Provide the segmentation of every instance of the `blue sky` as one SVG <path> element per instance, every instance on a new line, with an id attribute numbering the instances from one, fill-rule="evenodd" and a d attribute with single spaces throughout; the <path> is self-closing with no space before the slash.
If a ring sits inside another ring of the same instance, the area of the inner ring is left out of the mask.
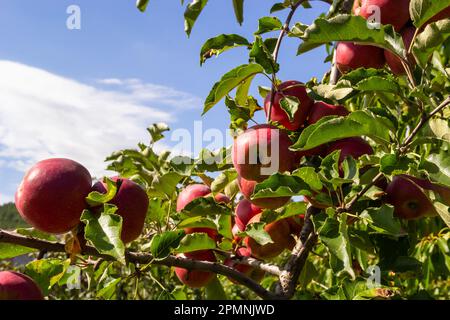
<path id="1" fill-rule="evenodd" d="M 207 62 L 203 67 L 199 67 L 199 50 L 207 39 L 222 33 L 238 33 L 250 39 L 257 26 L 257 19 L 267 14 L 274 1 L 246 0 L 245 23 L 240 27 L 235 21 L 230 0 L 211 0 L 196 25 L 190 38 L 185 35 L 183 28 L 183 8 L 178 0 L 152 0 L 145 15 L 135 9 L 134 0 L 111 1 L 101 0 L 42 0 L 38 1 L 20 0 L 2 0 L 0 14 L 0 127 L 0 203 L 11 200 L 25 170 L 33 163 L 47 157 L 62 156 L 72 158 L 84 164 L 95 175 L 102 174 L 105 165 L 102 161 L 113 150 L 134 146 L 140 141 L 146 141 L 147 134 L 145 128 L 154 122 L 163 121 L 168 123 L 172 129 L 185 128 L 192 131 L 194 121 L 202 120 L 203 128 L 216 128 L 226 133 L 228 116 L 222 103 L 201 118 L 202 103 L 213 84 L 222 74 L 236 66 L 248 62 L 245 49 L 235 49 Z M 295 55 L 299 39 L 285 39 L 279 58 L 281 64 L 280 79 L 306 81 L 313 77 L 321 78 L 329 66 L 323 63 L 325 56 L 324 48 L 299 57 Z M 329 9 L 321 2 L 312 2 L 314 9 L 299 11 L 293 20 L 308 24 L 320 13 Z M 67 9 L 68 5 L 78 5 L 81 9 L 81 30 L 66 29 Z M 261 78 L 256 83 L 268 86 L 267 79 Z"/>

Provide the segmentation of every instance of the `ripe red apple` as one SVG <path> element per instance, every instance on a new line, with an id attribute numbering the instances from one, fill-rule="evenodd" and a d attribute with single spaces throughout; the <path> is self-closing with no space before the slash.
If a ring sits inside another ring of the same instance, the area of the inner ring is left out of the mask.
<path id="1" fill-rule="evenodd" d="M 240 230 L 245 230 L 247 224 L 250 219 L 254 216 L 262 212 L 262 209 L 256 206 L 246 199 L 242 199 L 238 204 L 235 211 L 236 216 L 235 218 L 235 222 L 237 226 L 238 226 Z"/>
<path id="2" fill-rule="evenodd" d="M 138 238 L 141 234 L 143 230 L 149 204 L 149 199 L 144 189 L 139 185 L 131 180 L 117 177 L 112 177 L 111 180 L 115 181 L 117 185 L 117 191 L 115 197 L 108 203 L 115 205 L 119 209 L 115 212 L 122 217 L 122 227 L 121 238 L 124 243 L 128 243 Z M 92 187 L 92 191 L 96 191 L 102 193 L 107 193 L 107 185 L 104 181 L 99 181 Z"/>
<path id="3" fill-rule="evenodd" d="M 329 145 L 327 152 L 329 154 L 337 150 L 341 150 L 339 161 L 340 163 L 344 161 L 348 156 L 352 156 L 355 159 L 357 159 L 363 155 L 367 154 L 369 155 L 373 154 L 373 150 L 371 146 L 367 142 L 361 138 L 357 137 L 353 137 L 335 141 Z"/>
<path id="4" fill-rule="evenodd" d="M 361 9 L 360 7 L 359 15 L 366 19 L 367 19 L 375 14 L 376 10 L 379 10 L 381 20 L 377 21 L 384 25 L 389 24 L 393 25 L 394 29 L 398 31 L 402 29 L 410 19 L 409 6 L 410 0 L 362 0 Z"/>
<path id="5" fill-rule="evenodd" d="M 299 235 L 303 227 L 304 223 L 304 215 L 302 214 L 297 216 L 292 216 L 288 218 L 286 218 L 287 223 L 288 222 L 290 229 L 290 234 L 297 235 Z"/>
<path id="6" fill-rule="evenodd" d="M 23 274 L 17 272 L 11 271 L 0 271 L 0 300 L 44 300 L 44 298 L 41 290 L 34 281 L 34 280 L 27 276 Z"/>
<path id="7" fill-rule="evenodd" d="M 231 202 L 230 198 L 225 195 L 221 193 L 217 194 L 216 195 L 214 198 L 217 203 L 220 203 L 227 204 Z"/>
<path id="8" fill-rule="evenodd" d="M 296 131 L 302 126 L 303 126 L 310 109 L 313 103 L 312 99 L 310 99 L 303 83 L 291 80 L 284 82 L 279 85 L 275 94 L 274 100 L 271 112 L 271 121 L 275 121 L 282 125 L 287 129 L 292 131 Z M 300 104 L 296 113 L 295 112 L 292 122 L 283 108 L 281 107 L 280 102 L 285 96 L 291 96 L 295 97 L 299 100 Z M 265 98 L 264 107 L 266 115 L 268 115 L 272 96 L 270 92 Z"/>
<path id="9" fill-rule="evenodd" d="M 292 143 L 287 133 L 271 125 L 264 124 L 255 126 L 247 130 L 236 138 L 233 145 L 232 156 L 233 164 L 239 176 L 248 180 L 263 181 L 269 176 L 277 172 L 282 172 L 294 170 L 295 165 L 295 153 L 289 150 Z"/>
<path id="10" fill-rule="evenodd" d="M 187 204 L 188 204 L 192 201 L 198 198 L 204 197 L 210 194 L 211 193 L 211 189 L 205 185 L 201 184 L 193 184 L 188 186 L 179 193 L 177 200 L 177 206 L 176 210 L 179 212 L 185 208 Z"/>
<path id="11" fill-rule="evenodd" d="M 214 278 L 215 274 L 207 271 L 191 270 L 179 267 L 175 267 L 175 273 L 180 281 L 184 284 L 190 287 L 194 288 L 198 288 L 206 286 L 210 281 Z M 211 250 L 200 250 L 177 255 L 179 257 L 186 258 L 194 260 L 216 262 L 216 258 L 214 254 Z"/>
<path id="12" fill-rule="evenodd" d="M 18 210 L 23 219 L 37 229 L 44 232 L 58 234 L 68 232 L 78 224 L 83 210 L 87 208 L 87 204 L 85 200 L 90 191 L 92 182 L 91 176 L 87 169 L 80 164 L 72 160 L 59 158 L 54 158 L 41 161 L 34 165 L 25 175 L 15 195 L 15 203 Z"/>
<path id="13" fill-rule="evenodd" d="M 396 56 L 388 50 L 384 50 L 384 55 L 387 63 L 392 72 L 396 75 L 402 75 L 406 73 L 406 72 L 402 64 L 401 59 Z M 416 28 L 412 27 L 407 27 L 402 29 L 401 33 L 406 50 L 408 50 L 411 43 L 415 34 Z M 415 60 L 412 54 L 408 55 L 408 61 L 413 65 L 415 64 Z"/>
<path id="14" fill-rule="evenodd" d="M 291 247 L 293 238 L 290 234 L 290 226 L 286 219 L 282 219 L 268 224 L 263 228 L 270 236 L 273 242 L 265 245 L 261 245 L 252 238 L 248 236 L 244 238 L 244 243 L 246 247 L 250 250 L 252 256 L 261 259 L 266 259 L 275 257 L 282 253 L 286 249 Z M 248 224 L 259 222 L 262 214 L 258 214 L 249 220 Z"/>
<path id="15" fill-rule="evenodd" d="M 441 197 L 442 202 L 446 204 L 446 205 L 450 205 L 450 188 L 431 182 L 430 180 L 417 178 L 409 175 L 399 175 L 400 177 L 411 180 L 413 182 L 423 189 L 428 190 L 434 191 L 436 193 Z"/>
<path id="16" fill-rule="evenodd" d="M 346 73 L 352 70 L 359 68 L 372 68 L 379 69 L 383 68 L 385 64 L 385 60 L 383 52 L 383 49 L 374 46 L 366 45 L 359 45 L 349 42 L 339 42 L 336 49 L 336 63 L 338 68 L 341 73 Z"/>
<path id="17" fill-rule="evenodd" d="M 241 177 L 238 177 L 238 183 L 240 190 L 244 197 L 248 200 L 254 205 L 261 208 L 274 210 L 283 206 L 290 200 L 290 197 L 283 197 L 263 198 L 251 200 L 257 181 L 247 180 Z"/>
<path id="18" fill-rule="evenodd" d="M 326 116 L 333 116 L 331 115 L 340 116 L 346 116 L 350 113 L 349 112 L 344 106 L 338 105 L 333 105 L 323 102 L 319 101 L 314 104 L 308 117 L 307 123 L 309 125 L 313 124 L 317 122 L 322 118 Z"/>
<path id="19" fill-rule="evenodd" d="M 415 183 L 406 176 L 395 176 L 392 181 L 388 186 L 386 190 L 386 202 L 392 204 L 394 207 L 394 214 L 398 217 L 408 220 L 415 219 L 426 216 L 433 216 L 437 214 L 435 209 L 431 202 L 416 183 Z"/>

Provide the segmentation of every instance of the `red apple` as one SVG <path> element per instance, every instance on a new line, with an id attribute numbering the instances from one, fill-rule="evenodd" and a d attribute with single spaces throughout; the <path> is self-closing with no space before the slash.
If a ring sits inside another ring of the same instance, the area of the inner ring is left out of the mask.
<path id="1" fill-rule="evenodd" d="M 400 29 L 405 26 L 408 21 L 410 20 L 409 7 L 410 0 L 362 0 L 362 4 L 359 13 L 359 15 L 366 19 L 367 19 L 373 16 L 377 19 L 375 13 L 379 10 L 381 20 L 377 21 L 384 25 L 388 24 L 392 25 L 396 31 L 402 30 Z"/>
<path id="2" fill-rule="evenodd" d="M 175 273 L 180 281 L 184 284 L 190 287 L 194 288 L 198 288 L 206 286 L 214 277 L 215 275 L 214 273 L 206 271 L 194 270 L 190 270 L 179 267 L 175 267 Z M 211 250 L 200 250 L 177 255 L 179 257 L 186 258 L 194 260 L 203 261 L 216 262 L 216 258 L 214 254 Z"/>
<path id="3" fill-rule="evenodd" d="M 402 63 L 401 59 L 396 56 L 388 50 L 384 50 L 384 55 L 387 63 L 392 72 L 396 75 L 402 75 L 406 73 Z M 415 34 L 416 28 L 412 27 L 405 27 L 401 32 L 401 33 L 406 50 L 408 50 L 411 43 Z M 409 62 L 413 65 L 415 64 L 415 59 L 411 53 L 408 57 Z"/>
<path id="4" fill-rule="evenodd" d="M 122 229 L 121 238 L 124 243 L 128 243 L 138 238 L 141 234 L 143 230 L 149 204 L 149 200 L 145 190 L 139 185 L 131 180 L 117 177 L 112 177 L 111 180 L 115 181 L 117 185 L 117 191 L 115 196 L 109 203 L 118 207 L 116 213 L 122 217 Z M 92 191 L 96 191 L 102 193 L 107 193 L 107 185 L 104 181 L 99 181 L 92 187 Z"/>
<path id="5" fill-rule="evenodd" d="M 85 200 L 90 191 L 92 182 L 90 174 L 87 169 L 80 164 L 72 160 L 59 158 L 40 161 L 36 164 L 27 172 L 20 185 L 15 196 L 15 201 L 17 209 L 24 220 L 37 229 L 44 232 L 58 234 L 68 232 L 78 224 L 83 210 L 87 208 L 87 204 Z"/>
<path id="6" fill-rule="evenodd" d="M 261 208 L 274 210 L 283 206 L 290 200 L 290 197 L 283 197 L 263 198 L 251 200 L 255 187 L 257 183 L 256 181 L 247 180 L 241 177 L 238 177 L 238 184 L 241 192 L 246 199 L 256 206 Z"/>
<path id="7" fill-rule="evenodd" d="M 356 15 L 359 15 L 361 3 L 362 0 L 354 0 L 354 1 L 352 9 L 352 13 Z"/>
<path id="8" fill-rule="evenodd" d="M 346 73 L 352 70 L 360 68 L 372 68 L 379 69 L 383 68 L 385 64 L 385 60 L 384 55 L 382 49 L 374 46 L 366 45 L 360 45 L 349 42 L 339 42 L 336 49 L 336 63 L 338 68 L 341 73 Z"/>
<path id="9" fill-rule="evenodd" d="M 329 145 L 327 152 L 329 154 L 337 150 L 341 150 L 339 161 L 340 163 L 344 161 L 348 156 L 352 156 L 355 159 L 357 159 L 363 155 L 367 154 L 369 155 L 373 154 L 373 150 L 371 146 L 367 142 L 361 138 L 357 137 L 353 137 L 335 141 Z"/>
<path id="10" fill-rule="evenodd" d="M 217 194 L 216 195 L 214 198 L 217 203 L 220 203 L 227 204 L 231 202 L 230 198 L 225 195 L 221 193 Z"/>
<path id="11" fill-rule="evenodd" d="M 241 230 L 245 230 L 245 228 L 249 220 L 254 216 L 262 212 L 262 209 L 252 204 L 249 200 L 245 199 L 242 199 L 238 204 L 235 211 L 236 216 L 235 219 L 236 224 Z"/>
<path id="12" fill-rule="evenodd" d="M 314 104 L 308 117 L 307 123 L 309 125 L 313 124 L 317 122 L 322 118 L 326 116 L 333 116 L 331 115 L 340 116 L 346 116 L 350 113 L 349 112 L 344 106 L 338 105 L 333 105 L 323 102 L 319 101 Z"/>
<path id="13" fill-rule="evenodd" d="M 435 209 L 431 202 L 418 185 L 405 176 L 395 176 L 392 181 L 388 186 L 386 190 L 386 202 L 392 204 L 394 207 L 394 214 L 398 217 L 408 220 L 415 219 L 426 216 L 433 216 L 437 214 Z"/>
<path id="14" fill-rule="evenodd" d="M 244 243 L 246 247 L 251 251 L 251 255 L 259 259 L 267 259 L 276 257 L 284 251 L 284 249 L 291 248 L 293 239 L 290 233 L 290 226 L 286 219 L 283 219 L 267 224 L 264 229 L 270 236 L 273 242 L 265 245 L 261 245 L 252 238 L 248 236 L 244 238 Z M 261 216 L 263 214 L 259 214 L 250 219 L 248 223 L 249 225 L 253 223 L 260 222 Z"/>
<path id="15" fill-rule="evenodd" d="M 291 80 L 281 83 L 277 88 L 275 95 L 271 112 L 271 121 L 277 122 L 289 130 L 296 131 L 303 125 L 305 121 L 313 102 L 309 97 L 303 83 Z M 300 103 L 299 107 L 292 120 L 289 119 L 288 115 L 282 107 L 281 108 L 280 101 L 287 96 L 296 97 Z M 268 115 L 272 96 L 270 92 L 265 99 L 264 108 L 266 115 Z"/>
<path id="16" fill-rule="evenodd" d="M 187 204 L 198 198 L 201 198 L 206 196 L 210 194 L 212 190 L 208 187 L 202 184 L 193 184 L 188 186 L 179 193 L 177 200 L 177 206 L 176 210 L 179 212 L 185 208 Z"/>
<path id="17" fill-rule="evenodd" d="M 247 130 L 236 138 L 233 145 L 232 156 L 233 164 L 239 176 L 248 180 L 263 181 L 269 176 L 275 173 L 289 171 L 293 170 L 295 166 L 295 153 L 289 150 L 292 143 L 287 133 L 273 126 L 265 124 L 255 126 Z"/>
<path id="18" fill-rule="evenodd" d="M 428 190 L 434 191 L 436 193 L 440 196 L 443 203 L 449 206 L 450 206 L 450 188 L 431 182 L 430 180 L 417 178 L 409 175 L 399 175 L 400 177 L 411 180 L 413 182 L 423 189 Z"/>
<path id="19" fill-rule="evenodd" d="M 0 271 L 0 300 L 44 300 L 44 298 L 41 290 L 34 281 L 34 280 L 27 276 L 23 274 L 17 272 L 11 271 Z"/>

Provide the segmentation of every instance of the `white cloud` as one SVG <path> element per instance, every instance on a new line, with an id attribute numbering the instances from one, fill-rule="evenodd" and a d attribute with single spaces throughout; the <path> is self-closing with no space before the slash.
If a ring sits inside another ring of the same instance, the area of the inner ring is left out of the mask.
<path id="1" fill-rule="evenodd" d="M 0 61 L 0 167 L 23 171 L 35 162 L 48 157 L 67 157 L 83 163 L 96 177 L 104 174 L 104 158 L 114 151 L 129 147 L 134 147 L 139 142 L 148 142 L 148 135 L 145 128 L 155 122 L 176 122 L 177 109 L 183 106 L 200 106 L 198 98 L 190 94 L 163 86 L 145 83 L 137 79 L 109 79 L 99 80 L 97 84 L 107 86 L 99 88 L 81 83 L 77 81 L 50 73 L 44 70 L 9 61 Z"/>

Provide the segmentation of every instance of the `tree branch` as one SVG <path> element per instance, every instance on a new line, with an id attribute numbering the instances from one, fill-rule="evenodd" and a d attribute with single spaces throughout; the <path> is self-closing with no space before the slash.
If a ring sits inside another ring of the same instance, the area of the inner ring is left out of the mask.
<path id="1" fill-rule="evenodd" d="M 278 266 L 264 262 L 260 260 L 250 257 L 242 257 L 228 253 L 228 252 L 221 251 L 217 251 L 219 254 L 231 259 L 235 261 L 240 264 L 247 265 L 258 269 L 278 277 L 280 276 L 281 272 L 280 268 Z"/>
<path id="2" fill-rule="evenodd" d="M 263 299 L 274 299 L 278 298 L 275 294 L 265 289 L 252 279 L 244 274 L 230 267 L 214 262 L 200 261 L 183 258 L 175 256 L 169 256 L 164 259 L 156 261 L 151 254 L 132 252 L 126 252 L 126 261 L 133 263 L 162 265 L 172 267 L 180 267 L 192 270 L 208 271 L 224 275 L 231 278 L 250 289 Z M 28 237 L 0 229 L 0 243 L 6 243 L 15 244 L 42 251 L 60 253 L 66 253 L 64 244 L 55 242 L 51 242 L 39 239 Z M 110 261 L 115 261 L 113 257 L 104 254 L 100 254 L 94 247 L 86 246 L 81 254 L 86 255 L 95 256 Z"/>
<path id="3" fill-rule="evenodd" d="M 317 241 L 317 235 L 314 231 L 314 227 L 311 220 L 311 216 L 320 212 L 320 209 L 310 206 L 307 211 L 305 217 L 305 223 L 300 234 L 300 236 L 294 248 L 288 261 L 284 267 L 280 275 L 280 280 L 277 289 L 277 293 L 280 299 L 291 299 L 295 292 L 295 288 L 308 256 L 310 252 L 313 248 Z"/>

